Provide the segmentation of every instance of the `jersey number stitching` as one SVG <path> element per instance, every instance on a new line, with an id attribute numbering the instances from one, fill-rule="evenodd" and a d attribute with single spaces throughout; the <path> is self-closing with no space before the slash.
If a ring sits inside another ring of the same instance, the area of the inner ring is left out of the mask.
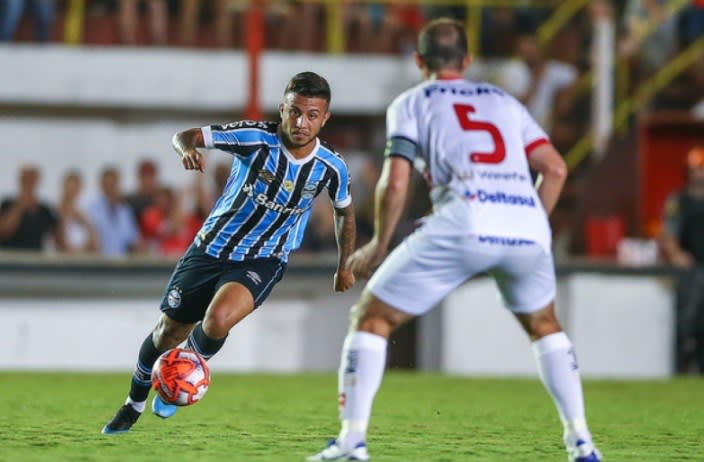
<path id="1" fill-rule="evenodd" d="M 505 143 L 497 127 L 493 123 L 470 120 L 469 114 L 476 112 L 474 106 L 463 104 L 454 104 L 453 106 L 459 122 L 463 130 L 468 131 L 483 131 L 489 133 L 494 143 L 494 152 L 471 152 L 469 155 L 470 161 L 474 163 L 495 164 L 501 163 L 506 157 Z"/>

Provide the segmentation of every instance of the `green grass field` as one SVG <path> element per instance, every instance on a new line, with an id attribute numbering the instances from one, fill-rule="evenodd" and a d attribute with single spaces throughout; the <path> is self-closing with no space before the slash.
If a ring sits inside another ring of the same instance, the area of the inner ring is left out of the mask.
<path id="1" fill-rule="evenodd" d="M 335 375 L 215 375 L 210 390 L 202 402 L 165 421 L 146 413 L 128 434 L 105 436 L 99 431 L 124 399 L 130 374 L 69 374 L 3 373 L 0 377 L 0 461 L 299 461 L 317 450 L 338 431 Z M 561 443 L 561 429 L 553 406 L 537 380 L 490 380 L 396 373 L 389 373 L 384 380 L 370 429 L 369 448 L 374 461 L 566 461 Z M 607 461 L 704 461 L 704 379 L 680 379 L 666 382 L 585 382 L 590 426 Z"/>

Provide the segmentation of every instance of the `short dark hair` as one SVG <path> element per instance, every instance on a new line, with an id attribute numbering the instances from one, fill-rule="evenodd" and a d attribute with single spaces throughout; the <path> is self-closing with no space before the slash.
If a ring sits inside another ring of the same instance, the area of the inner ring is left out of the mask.
<path id="1" fill-rule="evenodd" d="M 463 60 L 468 54 L 468 47 L 467 36 L 463 24 L 456 20 L 448 18 L 438 18 L 426 24 L 421 30 L 419 34 L 417 51 L 422 58 L 425 65 L 430 71 L 437 71 L 443 68 L 452 67 L 461 71 Z"/>
<path id="2" fill-rule="evenodd" d="M 313 72 L 308 71 L 296 74 L 290 79 L 285 89 L 284 94 L 293 93 L 303 96 L 310 97 L 316 97 L 324 99 L 329 105 L 331 98 L 331 92 L 330 87 L 326 79 L 319 75 Z"/>

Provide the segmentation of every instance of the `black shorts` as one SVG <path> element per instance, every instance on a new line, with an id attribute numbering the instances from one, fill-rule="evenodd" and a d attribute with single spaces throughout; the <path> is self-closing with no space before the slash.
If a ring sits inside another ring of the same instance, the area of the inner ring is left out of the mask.
<path id="1" fill-rule="evenodd" d="M 227 282 L 236 282 L 242 284 L 252 293 L 255 309 L 266 299 L 275 284 L 280 281 L 286 268 L 286 263 L 276 258 L 266 258 L 241 261 L 221 260 L 206 254 L 203 250 L 193 244 L 178 262 L 167 285 L 161 303 L 160 309 L 173 320 L 183 323 L 194 323 L 203 319 L 209 305 L 217 290 Z"/>

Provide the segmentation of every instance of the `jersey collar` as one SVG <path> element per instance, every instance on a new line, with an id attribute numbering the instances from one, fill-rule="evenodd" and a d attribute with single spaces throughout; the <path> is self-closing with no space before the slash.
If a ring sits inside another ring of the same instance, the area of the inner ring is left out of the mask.
<path id="1" fill-rule="evenodd" d="M 299 160 L 290 153 L 282 142 L 280 144 L 281 151 L 282 151 L 289 161 L 291 163 L 300 165 L 306 163 L 315 157 L 317 153 L 320 146 L 320 140 L 316 137 L 315 141 L 315 145 L 313 149 L 309 155 Z"/>

